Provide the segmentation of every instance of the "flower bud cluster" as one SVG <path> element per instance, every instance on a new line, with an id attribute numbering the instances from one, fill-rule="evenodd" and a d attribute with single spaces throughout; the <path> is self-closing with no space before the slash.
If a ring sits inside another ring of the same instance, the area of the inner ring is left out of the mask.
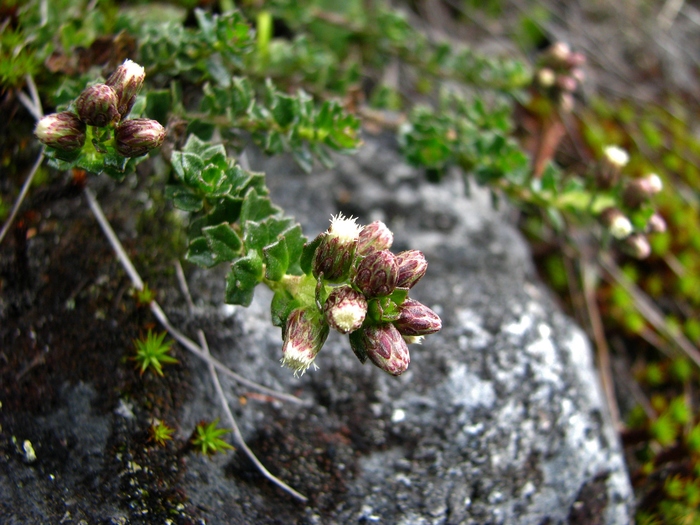
<path id="1" fill-rule="evenodd" d="M 630 219 L 620 208 L 610 207 L 603 210 L 599 216 L 599 220 L 609 233 L 619 244 L 623 251 L 638 259 L 643 259 L 649 256 L 651 252 L 651 247 L 647 235 L 655 233 L 662 233 L 666 231 L 666 222 L 659 213 L 653 212 L 648 218 L 642 231 L 636 231 Z M 633 214 L 649 203 L 651 198 L 662 190 L 662 180 L 655 174 L 650 174 L 645 177 L 632 180 L 625 185 L 622 195 L 622 203 L 628 214 Z"/>
<path id="2" fill-rule="evenodd" d="M 666 224 L 663 218 L 653 210 L 651 199 L 663 189 L 662 179 L 655 172 L 636 179 L 625 179 L 622 172 L 629 162 L 629 154 L 623 149 L 613 145 L 603 148 L 603 155 L 594 172 L 592 191 L 613 192 L 620 205 L 603 209 L 598 218 L 606 230 L 624 252 L 636 258 L 641 259 L 648 257 L 651 252 L 651 247 L 647 235 L 666 231 Z M 639 225 L 646 221 L 644 226 Z"/>
<path id="3" fill-rule="evenodd" d="M 561 42 L 557 42 L 550 46 L 543 54 L 534 77 L 534 86 L 536 90 L 556 104 L 559 110 L 567 113 L 573 110 L 574 104 L 573 94 L 585 77 L 582 67 L 586 61 L 585 56 L 577 52 L 572 52 L 568 44 Z"/>
<path id="4" fill-rule="evenodd" d="M 127 119 L 145 79 L 144 68 L 128 59 L 104 82 L 87 87 L 75 100 L 74 111 L 65 111 L 45 116 L 36 124 L 35 135 L 40 141 L 48 146 L 67 152 L 76 151 L 83 148 L 86 138 L 86 126 L 114 129 L 114 146 L 118 154 L 125 157 L 138 157 L 163 144 L 166 132 L 161 124 L 154 120 L 142 118 L 138 119 Z"/>
<path id="5" fill-rule="evenodd" d="M 437 314 L 427 306 L 407 297 L 408 292 L 426 273 L 427 263 L 422 252 L 413 249 L 394 254 L 390 251 L 393 241 L 393 234 L 382 221 L 376 221 L 364 227 L 357 225 L 355 219 L 347 219 L 340 214 L 331 220 L 330 228 L 309 245 L 316 245 L 311 265 L 311 273 L 317 284 L 315 303 L 293 310 L 286 320 L 282 364 L 302 373 L 312 364 L 331 328 L 343 334 L 348 334 L 351 348 L 362 363 L 369 360 L 381 369 L 393 375 L 401 375 L 411 362 L 407 343 L 420 342 L 424 336 L 440 331 L 442 324 Z"/>
<path id="6" fill-rule="evenodd" d="M 649 256 L 651 252 L 651 247 L 646 234 L 664 232 L 667 224 L 659 214 L 655 213 L 648 220 L 645 232 L 636 231 L 631 221 L 619 208 L 609 207 L 602 211 L 599 217 L 601 223 L 615 240 L 623 251 L 633 257 L 639 259 L 643 259 Z"/>

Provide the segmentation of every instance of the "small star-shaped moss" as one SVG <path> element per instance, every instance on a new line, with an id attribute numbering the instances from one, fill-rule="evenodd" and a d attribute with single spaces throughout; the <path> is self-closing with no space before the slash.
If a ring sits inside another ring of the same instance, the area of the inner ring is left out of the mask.
<path id="1" fill-rule="evenodd" d="M 162 447 L 166 446 L 166 442 L 172 440 L 172 435 L 175 429 L 171 427 L 159 420 L 155 420 L 149 429 L 149 433 L 150 435 L 149 440 L 157 444 Z"/>
<path id="2" fill-rule="evenodd" d="M 137 351 L 131 359 L 137 362 L 137 366 L 140 370 L 140 374 L 143 374 L 146 370 L 150 368 L 155 371 L 158 375 L 163 376 L 162 365 L 168 363 L 177 363 L 178 360 L 168 354 L 172 345 L 172 341 L 164 342 L 166 333 L 154 334 L 149 330 L 145 339 L 141 338 L 133 341 Z"/>
<path id="3" fill-rule="evenodd" d="M 204 421 L 200 422 L 196 427 L 191 442 L 201 453 L 210 455 L 228 449 L 234 449 L 231 445 L 219 437 L 231 431 L 224 429 L 217 428 L 219 421 L 218 418 L 213 421 L 208 423 Z"/>

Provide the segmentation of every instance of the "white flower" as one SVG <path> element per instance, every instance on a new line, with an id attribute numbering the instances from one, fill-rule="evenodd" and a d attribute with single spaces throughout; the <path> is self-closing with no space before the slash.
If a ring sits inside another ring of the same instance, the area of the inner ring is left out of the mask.
<path id="1" fill-rule="evenodd" d="M 556 80 L 556 76 L 553 70 L 549 68 L 541 68 L 537 74 L 537 80 L 540 85 L 546 88 L 550 87 L 554 84 Z"/>
<path id="2" fill-rule="evenodd" d="M 660 177 L 655 173 L 651 173 L 645 178 L 648 182 L 648 186 L 652 194 L 656 194 L 660 192 L 663 188 L 663 183 Z"/>
<path id="3" fill-rule="evenodd" d="M 312 348 L 307 345 L 296 345 L 291 341 L 286 341 L 283 347 L 283 357 L 280 361 L 283 367 L 287 367 L 293 371 L 295 377 L 303 375 L 308 368 L 313 365 L 315 369 L 319 369 L 314 362 L 317 354 Z"/>
<path id="4" fill-rule="evenodd" d="M 619 168 L 626 166 L 629 161 L 629 157 L 628 153 L 624 150 L 616 146 L 607 146 L 604 150 L 604 154 L 606 159 L 613 165 Z"/>
<path id="5" fill-rule="evenodd" d="M 362 324 L 365 318 L 367 310 L 366 302 L 364 305 L 357 301 L 343 301 L 334 308 L 330 310 L 331 325 L 342 333 L 348 333 L 358 329 Z"/>
<path id="6" fill-rule="evenodd" d="M 623 239 L 629 236 L 633 231 L 633 227 L 629 219 L 622 215 L 617 215 L 612 221 L 609 228 L 610 234 L 617 239 Z"/>
<path id="7" fill-rule="evenodd" d="M 144 68 L 135 62 L 127 58 L 121 67 L 124 68 L 124 82 L 128 82 L 135 78 L 142 81 L 145 76 L 145 72 Z"/>
<path id="8" fill-rule="evenodd" d="M 331 221 L 331 225 L 329 229 L 329 235 L 338 239 L 342 243 L 351 243 L 358 240 L 362 227 L 356 223 L 357 219 L 352 217 L 348 218 L 344 217 L 342 213 L 338 213 L 336 216 L 332 216 Z"/>

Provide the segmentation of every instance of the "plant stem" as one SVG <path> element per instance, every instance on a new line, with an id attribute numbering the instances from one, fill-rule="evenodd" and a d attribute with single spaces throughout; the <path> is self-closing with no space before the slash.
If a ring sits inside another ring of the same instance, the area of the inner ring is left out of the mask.
<path id="1" fill-rule="evenodd" d="M 22 203 L 25 198 L 34 177 L 44 158 L 44 154 L 42 150 L 30 171 L 22 187 L 19 195 L 8 218 L 0 231 L 0 244 L 7 233 L 17 214 L 18 213 Z"/>
<path id="2" fill-rule="evenodd" d="M 208 368 L 218 396 L 234 435 L 239 445 L 250 459 L 264 476 L 273 483 L 294 497 L 304 502 L 308 501 L 308 498 L 291 487 L 270 473 L 248 446 L 247 446 L 228 404 L 225 394 L 218 378 L 216 370 L 212 364 L 208 364 Z M 204 351 L 205 355 L 209 355 L 209 351 L 205 336 L 202 330 L 198 330 L 199 337 L 201 346 Z"/>

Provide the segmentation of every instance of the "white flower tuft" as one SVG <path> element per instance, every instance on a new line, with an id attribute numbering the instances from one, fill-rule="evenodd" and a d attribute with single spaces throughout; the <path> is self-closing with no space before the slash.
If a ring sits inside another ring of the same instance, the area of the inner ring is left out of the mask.
<path id="1" fill-rule="evenodd" d="M 318 369 L 317 365 L 314 362 L 316 355 L 309 347 L 301 348 L 291 343 L 289 343 L 284 345 L 283 352 L 283 357 L 280 361 L 282 366 L 292 369 L 295 377 L 302 376 L 309 367 L 313 365 L 314 369 Z"/>
<path id="2" fill-rule="evenodd" d="M 50 134 L 53 127 L 57 121 L 55 114 L 51 114 L 41 118 L 36 125 L 34 133 L 41 140 L 47 140 L 51 138 Z"/>
<path id="3" fill-rule="evenodd" d="M 546 88 L 553 86 L 556 80 L 556 76 L 553 70 L 549 68 L 543 68 L 538 71 L 537 76 L 537 80 L 540 85 Z"/>
<path id="4" fill-rule="evenodd" d="M 659 193 L 663 188 L 663 183 L 660 177 L 655 173 L 649 173 L 646 178 L 648 182 L 650 191 L 651 190 L 653 194 Z"/>
<path id="5" fill-rule="evenodd" d="M 338 213 L 336 216 L 332 216 L 331 221 L 331 225 L 329 229 L 329 235 L 337 238 L 341 242 L 353 242 L 358 240 L 360 232 L 362 231 L 362 227 L 356 223 L 357 219 L 352 217 L 345 218 L 342 213 Z"/>
<path id="6" fill-rule="evenodd" d="M 358 301 L 345 301 L 338 306 L 332 309 L 330 314 L 337 329 L 343 333 L 347 333 L 355 330 L 359 328 L 364 320 L 366 315 L 366 303 L 364 309 Z"/>
<path id="7" fill-rule="evenodd" d="M 626 166 L 629 161 L 629 157 L 628 153 L 624 150 L 616 146 L 607 146 L 604 150 L 604 154 L 606 158 L 610 163 L 619 168 Z"/>
<path id="8" fill-rule="evenodd" d="M 144 68 L 135 62 L 129 59 L 126 59 L 122 66 L 125 72 L 125 81 L 129 81 L 133 78 L 141 78 L 145 77 L 145 72 Z"/>
<path id="9" fill-rule="evenodd" d="M 610 234 L 617 239 L 623 239 L 629 236 L 633 231 L 633 227 L 629 219 L 622 215 L 620 215 L 614 218 L 609 228 Z"/>

